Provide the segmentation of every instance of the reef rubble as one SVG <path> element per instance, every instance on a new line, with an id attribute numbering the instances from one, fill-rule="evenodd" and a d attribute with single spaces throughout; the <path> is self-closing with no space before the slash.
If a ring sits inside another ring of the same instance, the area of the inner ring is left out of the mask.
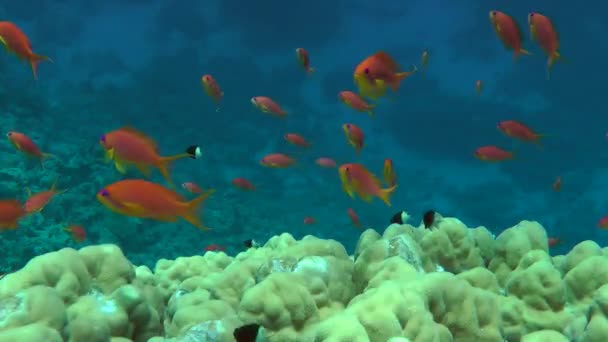
<path id="1" fill-rule="evenodd" d="M 59 341 L 84 342 L 160 342 L 233 341 L 234 328 L 253 323 L 261 325 L 256 341 L 331 342 L 399 341 L 424 342 L 565 341 L 608 342 L 608 250 L 591 241 L 581 242 L 566 255 L 550 256 L 546 231 L 538 222 L 523 221 L 494 237 L 486 227 L 469 228 L 459 219 L 439 216 L 431 229 L 407 224 L 390 224 L 381 235 L 373 229 L 362 231 L 353 256 L 338 242 L 310 236 L 297 240 L 287 233 L 272 237 L 263 246 L 246 250 L 233 257 L 220 252 L 158 261 L 154 269 L 131 264 L 116 245 L 96 245 L 78 249 L 66 248 L 33 258 L 21 269 L 0 279 L 0 342 Z"/>

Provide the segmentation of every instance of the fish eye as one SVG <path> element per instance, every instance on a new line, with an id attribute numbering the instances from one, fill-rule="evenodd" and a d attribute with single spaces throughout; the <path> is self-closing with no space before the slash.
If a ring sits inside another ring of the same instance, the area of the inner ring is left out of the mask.
<path id="1" fill-rule="evenodd" d="M 496 14 L 496 11 L 492 11 L 491 14 L 492 16 L 496 16 L 497 12 Z"/>
<path id="2" fill-rule="evenodd" d="M 12 136 L 12 132 L 8 132 L 7 134 L 7 138 L 8 137 Z"/>
<path id="3" fill-rule="evenodd" d="M 365 68 L 364 71 L 364 73 L 369 74 L 370 71 L 369 68 Z"/>
<path id="4" fill-rule="evenodd" d="M 98 193 L 102 196 L 105 197 L 109 196 L 109 192 L 105 189 L 103 189 Z"/>
<path id="5" fill-rule="evenodd" d="M 105 135 L 101 135 L 100 137 L 100 141 L 105 142 L 106 140 L 106 136 Z"/>

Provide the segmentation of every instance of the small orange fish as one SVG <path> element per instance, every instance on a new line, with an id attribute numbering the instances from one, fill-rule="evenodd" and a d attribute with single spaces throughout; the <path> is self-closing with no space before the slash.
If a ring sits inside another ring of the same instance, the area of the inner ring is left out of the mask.
<path id="1" fill-rule="evenodd" d="M 283 118 L 287 116 L 287 112 L 284 111 L 279 104 L 278 105 L 275 101 L 268 97 L 261 96 L 251 97 L 251 103 L 257 108 L 264 113 L 270 114 L 279 117 Z"/>
<path id="2" fill-rule="evenodd" d="M 559 51 L 560 44 L 559 39 L 559 35 L 550 19 L 539 13 L 533 12 L 528 14 L 528 22 L 532 38 L 537 41 L 540 46 L 548 56 L 547 65 L 547 75 L 549 78 L 550 71 L 555 61 L 559 60 L 562 58 Z"/>
<path id="3" fill-rule="evenodd" d="M 422 53 L 421 58 L 421 72 L 423 76 L 429 60 L 429 54 L 428 50 L 424 50 Z"/>
<path id="4" fill-rule="evenodd" d="M 189 152 L 194 151 L 198 154 L 198 149 L 194 146 L 189 147 L 186 152 L 171 156 L 160 156 L 158 147 L 155 141 L 143 133 L 131 127 L 122 127 L 122 128 L 103 134 L 100 139 L 100 143 L 105 150 L 105 159 L 114 161 L 115 167 L 120 173 L 125 174 L 128 166 L 134 166 L 143 174 L 147 177 L 150 177 L 152 167 L 157 168 L 172 188 L 174 186 L 169 173 L 169 166 L 173 161 L 184 158 L 191 158 L 196 159 L 197 155 Z"/>
<path id="5" fill-rule="evenodd" d="M 308 74 L 312 74 L 314 71 L 314 67 L 313 69 L 310 65 L 310 60 L 308 52 L 303 48 L 298 48 L 294 51 L 296 51 L 296 56 L 299 62 L 304 69 Z"/>
<path id="6" fill-rule="evenodd" d="M 256 188 L 250 181 L 244 178 L 236 178 L 232 180 L 232 184 L 237 188 L 243 190 L 250 191 L 254 191 Z"/>
<path id="7" fill-rule="evenodd" d="M 315 163 L 318 165 L 325 168 L 334 168 L 338 165 L 336 163 L 333 159 L 326 157 L 322 157 L 317 159 L 316 158 Z"/>
<path id="8" fill-rule="evenodd" d="M 361 226 L 362 226 L 358 215 L 352 208 L 348 208 L 347 211 L 347 213 L 353 225 L 357 228 L 361 228 Z"/>
<path id="9" fill-rule="evenodd" d="M 0 200 L 0 231 L 5 230 L 13 230 L 18 228 L 18 224 L 20 219 L 26 215 L 22 205 L 19 201 L 15 200 Z"/>
<path id="10" fill-rule="evenodd" d="M 339 174 L 343 189 L 352 199 L 356 193 L 361 199 L 367 202 L 371 201 L 373 197 L 379 197 L 386 205 L 391 206 L 390 197 L 398 185 L 395 185 L 388 188 L 382 188 L 380 182 L 376 176 L 369 171 L 361 164 L 352 164 L 344 164 L 339 167 Z"/>
<path id="11" fill-rule="evenodd" d="M 501 121 L 497 126 L 497 128 L 509 137 L 526 142 L 530 142 L 540 144 L 540 139 L 544 136 L 535 132 L 530 128 L 524 124 L 520 122 L 513 120 L 508 120 L 506 121 Z"/>
<path id="12" fill-rule="evenodd" d="M 80 243 L 86 240 L 87 235 L 86 231 L 82 226 L 78 225 L 71 225 L 69 226 L 64 228 L 64 231 L 69 232 L 71 236 L 74 241 L 78 243 Z"/>
<path id="13" fill-rule="evenodd" d="M 260 160 L 260 164 L 267 167 L 274 168 L 286 168 L 291 166 L 295 163 L 295 159 L 285 154 L 279 153 L 272 153 L 274 154 L 269 154 L 264 157 Z"/>
<path id="14" fill-rule="evenodd" d="M 606 216 L 605 216 L 598 221 L 598 227 L 602 228 L 603 229 L 608 229 L 608 215 Z"/>
<path id="15" fill-rule="evenodd" d="M 397 184 L 397 180 L 395 172 L 393 163 L 391 159 L 387 158 L 384 162 L 383 169 L 383 178 L 385 182 L 388 186 L 394 186 Z"/>
<path id="16" fill-rule="evenodd" d="M 146 180 L 136 179 L 126 179 L 108 185 L 99 191 L 96 196 L 99 201 L 109 209 L 115 212 L 126 216 L 151 219 L 164 222 L 176 222 L 180 217 L 201 230 L 206 230 L 210 229 L 203 225 L 198 216 L 199 208 L 204 202 L 214 191 L 209 190 L 190 201 L 186 201 L 182 196 L 175 192 L 158 184 Z"/>
<path id="17" fill-rule="evenodd" d="M 556 246 L 562 243 L 562 240 L 560 238 L 556 237 L 549 237 L 548 240 L 548 244 L 549 248 L 555 247 Z"/>
<path id="18" fill-rule="evenodd" d="M 513 58 L 515 62 L 519 56 L 523 54 L 530 55 L 530 52 L 522 48 L 523 36 L 518 24 L 512 17 L 500 11 L 493 10 L 489 12 L 489 18 L 493 28 L 499 38 L 505 47 L 506 48 L 514 52 Z"/>
<path id="19" fill-rule="evenodd" d="M 24 209 L 27 214 L 33 214 L 31 213 L 41 212 L 50 201 L 57 195 L 67 191 L 67 189 L 57 190 L 55 182 L 49 190 L 44 191 L 32 194 L 30 190 L 26 189 L 28 193 L 28 198 L 24 205 Z"/>
<path id="20" fill-rule="evenodd" d="M 483 161 L 492 162 L 497 162 L 514 159 L 514 155 L 513 152 L 509 152 L 502 149 L 496 146 L 489 145 L 487 146 L 482 146 L 475 150 L 474 155 L 477 158 Z"/>
<path id="21" fill-rule="evenodd" d="M 562 181 L 561 176 L 558 176 L 554 182 L 553 182 L 552 186 L 554 190 L 554 191 L 558 192 L 561 191 L 562 185 Z"/>
<path id="22" fill-rule="evenodd" d="M 212 244 L 207 246 L 204 248 L 204 251 L 217 251 L 225 251 L 226 248 L 223 246 L 221 246 L 216 244 Z"/>
<path id="23" fill-rule="evenodd" d="M 311 144 L 304 138 L 300 135 L 296 133 L 288 133 L 284 135 L 285 140 L 290 143 L 296 146 L 306 148 L 311 146 Z"/>
<path id="24" fill-rule="evenodd" d="M 483 84 L 481 80 L 477 80 L 475 83 L 475 89 L 478 96 L 480 96 L 482 94 L 483 88 Z"/>
<path id="25" fill-rule="evenodd" d="M 17 27 L 14 23 L 6 21 L 0 21 L 0 41 L 5 47 L 9 51 L 13 53 L 21 59 L 26 60 L 30 63 L 33 75 L 36 80 L 38 79 L 37 70 L 38 64 L 42 61 L 54 62 L 49 57 L 40 55 L 33 52 L 29 39 L 21 29 Z"/>
<path id="26" fill-rule="evenodd" d="M 187 191 L 194 194 L 199 194 L 203 193 L 203 190 L 196 184 L 192 182 L 185 182 L 181 184 L 181 187 Z"/>
<path id="27" fill-rule="evenodd" d="M 354 81 L 358 88 L 360 94 L 365 97 L 373 99 L 377 99 L 385 95 L 387 88 L 391 88 L 395 93 L 403 80 L 417 71 L 416 66 L 412 71 L 406 72 L 400 71 L 400 67 L 390 55 L 383 51 L 380 51 L 365 59 L 355 68 L 354 75 Z"/>
<path id="28" fill-rule="evenodd" d="M 364 134 L 362 130 L 357 126 L 353 124 L 347 123 L 342 126 L 344 132 L 348 143 L 355 149 L 357 155 L 359 155 L 361 150 L 364 146 Z"/>
<path id="29" fill-rule="evenodd" d="M 368 103 L 362 98 L 357 94 L 351 91 L 341 91 L 339 94 L 339 99 L 345 104 L 355 110 L 359 112 L 367 112 L 370 116 L 374 116 L 373 108 L 376 106 Z"/>
<path id="30" fill-rule="evenodd" d="M 306 225 L 311 225 L 316 223 L 315 219 L 312 217 L 309 216 L 304 218 L 303 223 Z"/>
<path id="31" fill-rule="evenodd" d="M 224 93 L 219 85 L 212 75 L 206 74 L 201 77 L 201 82 L 205 92 L 218 106 L 216 110 L 218 112 L 220 108 L 219 105 L 224 95 Z"/>
<path id="32" fill-rule="evenodd" d="M 40 164 L 44 169 L 43 160 L 50 157 L 55 157 L 54 155 L 47 153 L 42 152 L 37 145 L 33 142 L 31 138 L 24 134 L 19 132 L 11 131 L 7 133 L 7 137 L 10 143 L 19 151 L 30 157 L 37 158 L 40 162 Z"/>

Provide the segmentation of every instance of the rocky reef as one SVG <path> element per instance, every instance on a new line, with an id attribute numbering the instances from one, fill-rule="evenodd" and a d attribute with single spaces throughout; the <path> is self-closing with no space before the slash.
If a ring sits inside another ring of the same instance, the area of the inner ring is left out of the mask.
<path id="1" fill-rule="evenodd" d="M 33 258 L 26 266 L 0 279 L 0 342 L 57 341 L 86 342 L 158 342 L 233 341 L 234 328 L 253 323 L 261 325 L 256 341 L 352 341 L 481 342 L 524 341 L 570 341 L 593 342 L 608 341 L 608 251 L 592 241 L 581 242 L 566 255 L 549 256 L 547 233 L 538 222 L 523 221 L 494 237 L 486 227 L 470 228 L 456 218 L 438 217 L 432 227 L 392 224 L 381 234 L 371 229 L 362 232 L 353 256 L 337 241 L 308 236 L 298 240 L 286 233 L 272 238 L 261 247 L 248 249 L 233 257 L 220 252 L 158 261 L 154 270 L 131 264 L 116 245 L 87 246 L 79 250 L 67 248 Z"/>

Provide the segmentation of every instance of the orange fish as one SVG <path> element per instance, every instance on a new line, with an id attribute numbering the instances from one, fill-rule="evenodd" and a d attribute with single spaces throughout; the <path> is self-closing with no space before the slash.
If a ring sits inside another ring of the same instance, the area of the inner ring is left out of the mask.
<path id="1" fill-rule="evenodd" d="M 363 165 L 351 163 L 352 164 L 344 164 L 339 167 L 339 174 L 343 189 L 352 199 L 356 193 L 361 199 L 367 202 L 371 201 L 373 197 L 377 197 L 390 207 L 390 197 L 398 185 L 394 185 L 388 188 L 382 188 L 380 182 L 376 176 L 366 169 Z"/>
<path id="2" fill-rule="evenodd" d="M 512 17 L 500 11 L 492 10 L 489 14 L 490 21 L 494 30 L 501 41 L 506 48 L 514 52 L 513 58 L 515 62 L 519 56 L 523 54 L 530 55 L 530 52 L 522 48 L 523 36 L 518 24 Z"/>
<path id="3" fill-rule="evenodd" d="M 477 80 L 475 83 L 475 89 L 478 96 L 480 96 L 482 92 L 483 88 L 483 85 L 481 80 Z"/>
<path id="4" fill-rule="evenodd" d="M 375 106 L 368 103 L 362 98 L 357 94 L 351 91 L 341 91 L 339 94 L 339 99 L 345 104 L 355 110 L 359 112 L 366 112 L 373 117 L 374 115 L 373 109 Z"/>
<path id="5" fill-rule="evenodd" d="M 78 225 L 71 225 L 69 226 L 64 228 L 63 230 L 69 233 L 74 241 L 78 243 L 80 243 L 87 239 L 86 238 L 87 236 L 86 231 L 82 226 Z"/>
<path id="6" fill-rule="evenodd" d="M 55 182 L 49 190 L 44 191 L 32 194 L 30 190 L 26 189 L 28 193 L 28 198 L 24 205 L 24 209 L 27 214 L 33 214 L 31 213 L 41 212 L 50 201 L 57 195 L 67 191 L 67 189 L 57 190 Z"/>
<path id="7" fill-rule="evenodd" d="M 296 146 L 303 147 L 310 147 L 311 145 L 307 140 L 300 135 L 296 133 L 288 133 L 284 135 L 285 140 L 290 143 Z"/>
<path id="8" fill-rule="evenodd" d="M 312 74 L 314 71 L 314 67 L 313 69 L 310 65 L 310 60 L 308 52 L 303 48 L 298 48 L 294 51 L 296 51 L 296 56 L 299 62 L 304 69 L 308 74 Z"/>
<path id="9" fill-rule="evenodd" d="M 602 228 L 603 229 L 608 229 L 608 215 L 606 216 L 605 216 L 598 221 L 598 227 Z"/>
<path id="10" fill-rule="evenodd" d="M 316 159 L 315 162 L 318 165 L 325 168 L 335 168 L 337 165 L 335 161 L 333 159 L 325 157 L 323 157 Z"/>
<path id="11" fill-rule="evenodd" d="M 15 200 L 0 200 L 0 230 L 13 230 L 18 228 L 18 223 L 20 219 L 26 215 L 22 205 L 19 201 Z"/>
<path id="12" fill-rule="evenodd" d="M 185 200 L 182 196 L 175 192 L 158 184 L 146 180 L 136 179 L 125 179 L 106 186 L 97 193 L 97 199 L 105 206 L 109 209 L 117 213 L 131 217 L 146 218 L 164 222 L 175 222 L 180 218 L 203 230 L 209 230 L 203 225 L 198 216 L 199 208 L 203 203 L 214 191 L 209 190 L 190 201 Z"/>
<path id="13" fill-rule="evenodd" d="M 509 137 L 526 142 L 530 142 L 540 144 L 540 139 L 544 136 L 535 132 L 531 129 L 522 123 L 514 120 L 509 120 L 505 121 L 501 121 L 497 126 L 497 128 Z"/>
<path id="14" fill-rule="evenodd" d="M 395 186 L 397 183 L 396 175 L 394 170 L 394 166 L 392 160 L 387 158 L 384 162 L 383 169 L 383 178 L 385 182 L 388 186 Z"/>
<path id="15" fill-rule="evenodd" d="M 43 161 L 45 158 L 54 157 L 54 155 L 42 152 L 36 144 L 26 135 L 22 133 L 12 131 L 7 133 L 7 137 L 10 143 L 19 151 L 30 157 L 36 158 L 40 161 L 40 165 L 44 168 Z"/>
<path id="16" fill-rule="evenodd" d="M 203 190 L 196 184 L 192 182 L 185 182 L 181 184 L 182 188 L 191 193 L 195 194 L 199 194 L 203 193 Z"/>
<path id="17" fill-rule="evenodd" d="M 286 168 L 291 166 L 295 163 L 295 159 L 285 154 L 279 153 L 272 153 L 274 154 L 269 154 L 264 157 L 260 160 L 260 164 L 267 167 L 276 168 Z"/>
<path id="18" fill-rule="evenodd" d="M 221 88 L 213 77 L 212 75 L 206 74 L 201 77 L 201 82 L 205 92 L 218 106 L 217 110 L 215 111 L 219 111 L 219 105 L 224 95 L 224 93 Z"/>
<path id="19" fill-rule="evenodd" d="M 6 21 L 0 21 L 0 41 L 5 47 L 9 51 L 13 53 L 21 59 L 29 62 L 35 79 L 38 80 L 37 71 L 38 63 L 42 61 L 54 62 L 49 57 L 40 55 L 33 52 L 29 39 L 21 29 L 17 27 L 14 23 Z"/>
<path id="20" fill-rule="evenodd" d="M 429 58 L 429 54 L 428 50 L 424 50 L 422 53 L 421 58 L 421 72 L 423 76 L 427 66 Z"/>
<path id="21" fill-rule="evenodd" d="M 357 155 L 359 155 L 361 150 L 364 146 L 364 134 L 362 130 L 357 126 L 353 124 L 347 123 L 342 126 L 344 132 L 346 136 L 347 141 L 355 150 Z"/>
<path id="22" fill-rule="evenodd" d="M 278 104 L 270 98 L 262 96 L 251 97 L 251 102 L 253 105 L 264 113 L 267 113 L 279 117 L 283 118 L 287 116 L 287 112 L 284 111 L 279 104 Z"/>
<path id="23" fill-rule="evenodd" d="M 401 72 L 398 64 L 386 52 L 380 51 L 362 61 L 355 69 L 354 74 L 354 81 L 358 88 L 361 95 L 372 99 L 377 99 L 385 95 L 387 88 L 391 88 L 395 93 L 403 80 L 417 71 L 416 66 L 412 71 L 406 72 Z"/>
<path id="24" fill-rule="evenodd" d="M 513 152 L 509 152 L 502 149 L 496 146 L 489 145 L 487 146 L 482 146 L 475 150 L 474 155 L 477 158 L 483 161 L 492 162 L 498 162 L 506 160 L 510 160 L 514 158 Z"/>
<path id="25" fill-rule="evenodd" d="M 304 218 L 303 223 L 306 225 L 311 225 L 316 223 L 315 219 L 312 217 L 309 216 Z"/>
<path id="26" fill-rule="evenodd" d="M 256 188 L 250 181 L 244 178 L 236 178 L 232 180 L 232 184 L 237 188 L 243 190 L 250 191 L 254 191 Z"/>
<path id="27" fill-rule="evenodd" d="M 553 189 L 557 192 L 561 191 L 562 185 L 562 181 L 561 176 L 558 176 L 552 185 Z"/>
<path id="28" fill-rule="evenodd" d="M 171 162 L 187 157 L 196 159 L 197 155 L 189 152 L 199 149 L 190 147 L 186 152 L 171 156 L 164 157 L 159 155 L 159 150 L 155 141 L 141 132 L 131 127 L 122 127 L 122 128 L 109 132 L 101 136 L 100 143 L 106 151 L 106 160 L 113 160 L 116 168 L 120 173 L 127 173 L 127 166 L 134 166 L 148 178 L 151 173 L 151 167 L 157 168 L 169 184 L 173 187 L 173 183 L 170 177 L 168 168 Z"/>
<path id="29" fill-rule="evenodd" d="M 554 247 L 562 243 L 561 239 L 557 237 L 549 237 L 548 240 L 548 244 L 549 248 Z"/>
<path id="30" fill-rule="evenodd" d="M 559 35 L 550 19 L 542 14 L 533 12 L 528 14 L 528 22 L 532 38 L 537 41 L 540 46 L 549 57 L 547 63 L 547 75 L 549 78 L 550 71 L 555 61 L 561 59 L 559 48 L 560 44 L 559 39 Z"/>
<path id="31" fill-rule="evenodd" d="M 212 244 L 207 246 L 204 248 L 204 251 L 225 251 L 226 248 L 223 246 L 221 246 L 216 244 Z"/>
<path id="32" fill-rule="evenodd" d="M 358 228 L 362 228 L 360 227 L 362 226 L 358 215 L 352 208 L 348 208 L 347 211 L 347 213 L 353 225 Z"/>

